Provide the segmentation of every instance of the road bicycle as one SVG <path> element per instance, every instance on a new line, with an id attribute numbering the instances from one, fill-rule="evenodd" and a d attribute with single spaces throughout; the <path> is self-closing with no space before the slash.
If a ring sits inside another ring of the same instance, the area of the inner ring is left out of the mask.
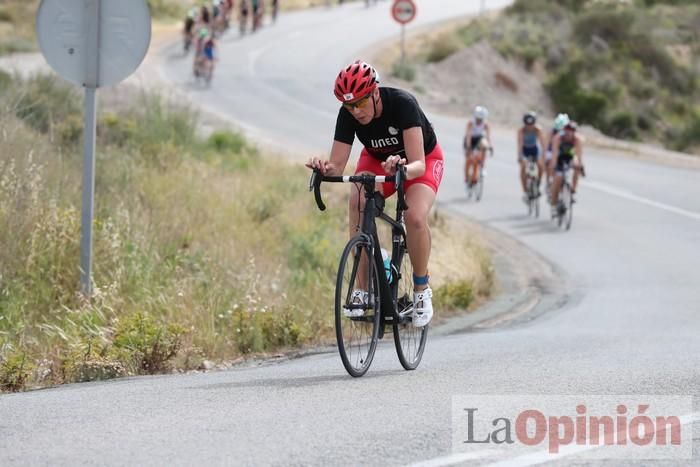
<path id="1" fill-rule="evenodd" d="M 466 182 L 467 192 L 467 199 L 469 200 L 473 197 L 477 202 L 481 200 L 483 193 L 484 186 L 483 165 L 483 161 L 480 160 L 478 164 L 478 175 L 475 183 L 471 179 Z"/>
<path id="2" fill-rule="evenodd" d="M 571 164 L 564 165 L 562 186 L 561 187 L 558 198 L 558 202 L 554 216 L 559 227 L 564 226 L 566 230 L 569 230 L 571 226 L 573 218 L 573 206 L 574 202 L 573 197 L 573 174 L 574 170 Z"/>
<path id="3" fill-rule="evenodd" d="M 404 194 L 405 167 L 394 176 L 356 175 L 350 176 L 325 176 L 315 169 L 310 181 L 310 190 L 314 191 L 315 200 L 321 212 L 326 209 L 321 196 L 321 182 L 352 183 L 361 186 L 366 202 L 359 231 L 346 245 L 341 257 L 337 275 L 335 295 L 335 326 L 338 349 L 344 367 L 351 376 L 359 377 L 365 374 L 371 365 L 379 340 L 384 337 L 385 327 L 390 326 L 393 332 L 395 346 L 399 361 L 405 370 L 413 370 L 418 367 L 424 353 L 429 327 L 417 327 L 412 324 L 413 304 L 413 272 L 407 249 L 404 213 L 408 208 Z M 384 212 L 385 202 L 383 195 L 375 190 L 376 183 L 394 183 L 397 191 L 396 214 L 394 218 Z M 391 254 L 384 258 L 377 230 L 376 218 L 390 225 L 392 244 Z"/>
<path id="4" fill-rule="evenodd" d="M 526 174 L 526 191 L 528 211 L 528 215 L 533 216 L 536 218 L 539 217 L 540 210 L 539 207 L 539 201 L 540 195 L 539 191 L 538 170 L 537 162 L 527 157 Z"/>

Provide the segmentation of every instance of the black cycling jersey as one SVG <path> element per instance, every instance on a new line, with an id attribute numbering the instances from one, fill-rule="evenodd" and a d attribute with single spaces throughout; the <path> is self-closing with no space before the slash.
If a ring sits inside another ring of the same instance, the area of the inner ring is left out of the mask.
<path id="1" fill-rule="evenodd" d="M 564 140 L 564 138 L 560 138 L 559 151 L 559 160 L 563 159 L 570 160 L 574 157 L 575 138 L 569 141 Z"/>
<path id="2" fill-rule="evenodd" d="M 414 96 L 407 92 L 399 89 L 384 87 L 380 87 L 380 94 L 383 107 L 382 115 L 366 125 L 361 124 L 342 106 L 339 112 L 336 124 L 335 135 L 335 140 L 352 145 L 356 136 L 372 156 L 383 161 L 391 155 L 405 155 L 405 148 L 403 138 L 403 130 L 418 127 L 422 127 L 425 155 L 431 153 L 437 144 L 437 140 L 433 127 L 423 112 Z M 368 105 L 373 105 L 370 98 Z"/>

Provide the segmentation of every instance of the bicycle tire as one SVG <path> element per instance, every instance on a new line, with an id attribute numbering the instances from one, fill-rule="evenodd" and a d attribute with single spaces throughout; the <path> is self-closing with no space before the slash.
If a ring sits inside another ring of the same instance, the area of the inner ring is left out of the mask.
<path id="1" fill-rule="evenodd" d="M 566 218 L 565 223 L 565 227 L 567 231 L 570 230 L 573 218 L 573 196 L 571 187 L 570 187 L 567 182 L 566 186 L 567 192 L 567 198 L 565 198 L 565 205 L 567 209 L 565 214 Z"/>
<path id="2" fill-rule="evenodd" d="M 483 195 L 484 183 L 483 174 L 482 176 L 481 169 L 480 170 L 479 175 L 477 180 L 475 201 L 479 202 L 480 201 Z"/>
<path id="3" fill-rule="evenodd" d="M 404 369 L 413 370 L 417 368 L 422 358 L 426 346 L 429 325 L 419 328 L 413 326 L 411 316 L 413 308 L 413 271 L 404 238 L 399 247 L 402 260 L 398 271 L 393 271 L 396 276 L 397 283 L 395 301 L 397 308 L 396 310 L 399 320 L 395 314 L 392 327 L 397 355 L 400 362 Z"/>
<path id="4" fill-rule="evenodd" d="M 381 316 L 381 300 L 377 268 L 371 252 L 371 245 L 363 238 L 358 236 L 350 240 L 344 250 L 340 261 L 337 278 L 335 296 L 335 322 L 337 345 L 342 362 L 347 372 L 354 377 L 359 377 L 365 374 L 370 366 L 376 350 Z M 353 290 L 360 287 L 355 287 L 360 267 L 366 268 L 366 277 L 370 308 L 366 309 L 364 317 L 345 317 L 345 310 Z M 364 254 L 367 259 L 364 263 L 361 259 Z"/>

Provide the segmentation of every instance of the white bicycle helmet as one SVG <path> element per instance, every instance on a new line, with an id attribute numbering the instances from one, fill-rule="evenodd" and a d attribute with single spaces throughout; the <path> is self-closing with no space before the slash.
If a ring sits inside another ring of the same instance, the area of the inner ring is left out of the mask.
<path id="1" fill-rule="evenodd" d="M 562 130 L 566 124 L 568 124 L 570 120 L 568 114 L 561 113 L 556 116 L 556 117 L 554 121 L 554 129 L 558 131 Z"/>
<path id="2" fill-rule="evenodd" d="M 485 107 L 481 106 L 476 106 L 474 110 L 474 117 L 477 119 L 481 120 L 485 120 L 488 116 L 488 111 Z"/>

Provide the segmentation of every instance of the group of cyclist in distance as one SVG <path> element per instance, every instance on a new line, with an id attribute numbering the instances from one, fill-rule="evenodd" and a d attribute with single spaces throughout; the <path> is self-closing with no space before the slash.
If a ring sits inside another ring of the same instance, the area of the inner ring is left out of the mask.
<path id="1" fill-rule="evenodd" d="M 186 54 L 192 47 L 194 49 L 193 72 L 195 78 L 204 78 L 210 82 L 218 55 L 217 48 L 217 39 L 228 30 L 236 7 L 238 11 L 240 35 L 246 34 L 248 19 L 251 18 L 251 29 L 254 33 L 261 27 L 264 14 L 266 1 L 270 4 L 272 23 L 276 22 L 279 5 L 279 0 L 212 0 L 210 5 L 205 4 L 198 8 L 194 7 L 189 10 L 184 21 L 183 35 L 184 50 Z"/>
<path id="2" fill-rule="evenodd" d="M 529 160 L 535 162 L 538 168 L 538 197 L 543 176 L 546 176 L 547 194 L 554 213 L 557 208 L 559 192 L 561 188 L 564 172 L 569 168 L 574 170 L 572 193 L 576 192 L 579 175 L 585 176 L 583 161 L 583 137 L 577 133 L 578 124 L 566 114 L 560 112 L 554 120 L 551 131 L 547 133 L 538 125 L 536 112 L 529 111 L 523 115 L 523 125 L 517 131 L 518 162 L 520 166 L 520 181 L 523 192 L 523 199 L 526 203 L 530 200 L 526 185 L 526 166 Z M 493 152 L 488 114 L 488 110 L 483 106 L 477 106 L 473 112 L 473 116 L 467 123 L 464 137 L 465 165 L 464 181 L 468 187 L 476 183 L 480 175 L 485 176 L 486 172 L 484 168 L 487 151 Z"/>

